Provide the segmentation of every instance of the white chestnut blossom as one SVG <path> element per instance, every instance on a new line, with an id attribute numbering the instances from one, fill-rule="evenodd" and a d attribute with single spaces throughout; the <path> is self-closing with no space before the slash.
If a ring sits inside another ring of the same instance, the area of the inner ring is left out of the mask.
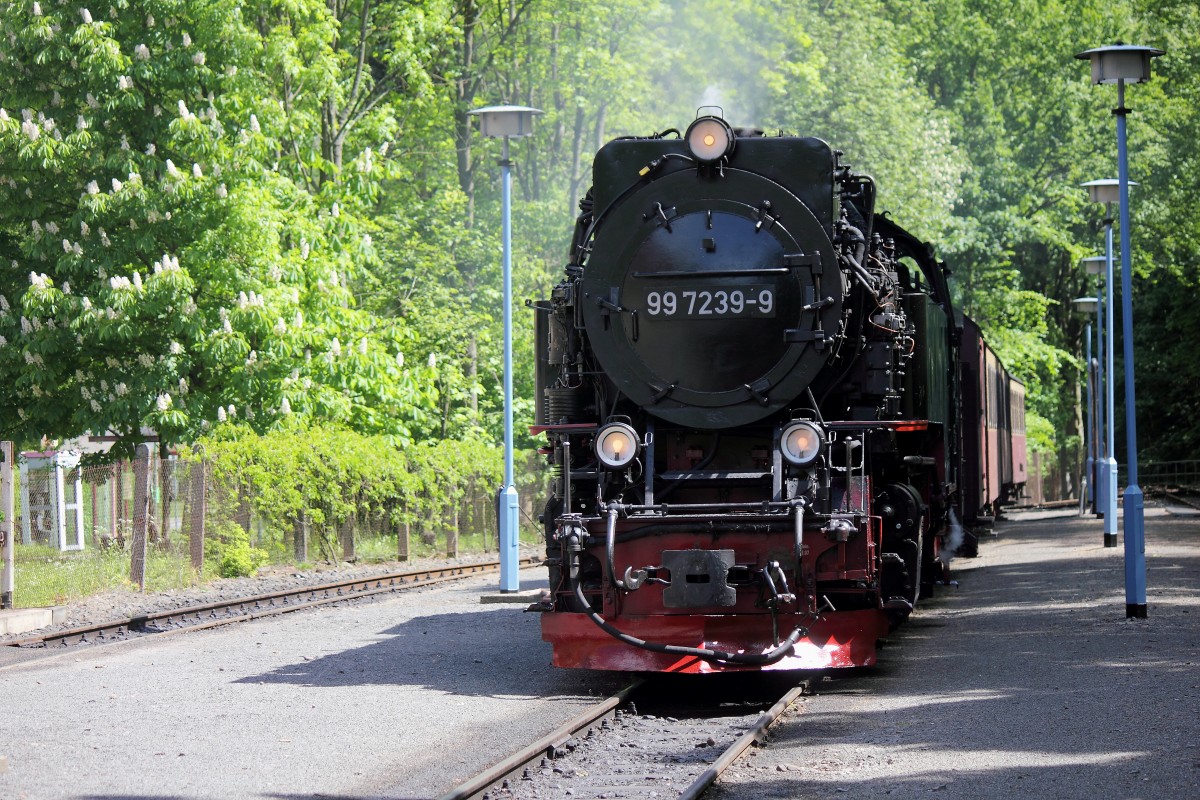
<path id="1" fill-rule="evenodd" d="M 404 367 L 405 359 L 403 352 L 397 352 L 396 356 L 396 360 L 398 367 L 402 368 Z"/>
<path id="2" fill-rule="evenodd" d="M 99 189 L 97 181 L 93 180 L 86 185 L 86 191 L 88 195 L 95 195 L 99 193 Z"/>
<path id="3" fill-rule="evenodd" d="M 84 24 L 92 24 L 93 20 L 90 11 L 86 8 L 80 9 L 80 13 L 83 23 Z"/>
<path id="4" fill-rule="evenodd" d="M 193 177 L 198 179 L 202 178 L 202 169 L 198 163 L 194 163 L 192 169 Z"/>
<path id="5" fill-rule="evenodd" d="M 216 189 L 216 194 L 218 198 L 223 199 L 227 198 L 228 192 L 225 183 L 221 183 Z"/>
<path id="6" fill-rule="evenodd" d="M 81 115 L 77 115 L 77 130 L 83 131 L 88 128 L 88 124 L 86 119 Z"/>
<path id="7" fill-rule="evenodd" d="M 256 115 L 251 113 L 249 122 L 251 131 L 256 134 L 261 132 L 260 124 Z"/>
<path id="8" fill-rule="evenodd" d="M 25 120 L 22 124 L 21 128 L 23 133 L 32 141 L 36 141 L 40 136 L 40 129 L 36 124 L 29 120 Z"/>
<path id="9" fill-rule="evenodd" d="M 428 368 L 432 369 L 436 368 L 437 358 L 436 353 L 431 353 L 428 358 Z"/>
<path id="10" fill-rule="evenodd" d="M 171 159 L 166 159 L 166 168 L 167 172 L 171 177 L 178 178 L 180 174 L 176 166 Z"/>
<path id="11" fill-rule="evenodd" d="M 172 399 L 170 394 L 159 394 L 156 399 L 156 406 L 159 412 L 166 412 L 172 405 Z"/>
<path id="12" fill-rule="evenodd" d="M 128 388 L 124 382 L 119 382 L 114 388 L 115 394 L 118 396 L 124 396 L 128 393 Z"/>
<path id="13" fill-rule="evenodd" d="M 222 407 L 218 407 L 217 414 L 217 420 L 219 423 L 223 423 L 227 421 L 227 415 L 225 409 Z"/>
<path id="14" fill-rule="evenodd" d="M 180 355 L 184 352 L 184 348 L 180 343 L 176 341 L 172 341 L 169 346 L 169 352 L 173 355 Z"/>
<path id="15" fill-rule="evenodd" d="M 182 35 L 182 46 L 189 47 L 193 44 L 190 36 L 186 31 Z"/>
<path id="16" fill-rule="evenodd" d="M 131 78 L 125 75 L 118 76 L 118 88 L 121 90 L 128 90 L 132 89 L 133 85 Z"/>
<path id="17" fill-rule="evenodd" d="M 205 54 L 202 50 L 193 55 L 192 60 L 195 65 L 204 65 L 205 61 Z"/>
<path id="18" fill-rule="evenodd" d="M 135 58 L 145 61 L 149 59 L 151 54 L 147 44 L 142 43 L 135 46 L 134 50 Z"/>

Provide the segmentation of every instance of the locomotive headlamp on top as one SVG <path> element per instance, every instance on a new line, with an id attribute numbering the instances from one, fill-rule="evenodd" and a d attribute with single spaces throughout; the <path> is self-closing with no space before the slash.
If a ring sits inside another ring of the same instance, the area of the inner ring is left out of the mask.
<path id="1" fill-rule="evenodd" d="M 797 421 L 785 428 L 782 434 L 780 445 L 783 457 L 791 464 L 799 466 L 804 466 L 813 462 L 821 451 L 824 438 L 820 428 L 813 423 L 805 421 Z"/>
<path id="2" fill-rule="evenodd" d="M 713 163 L 728 155 L 733 151 L 736 140 L 733 130 L 725 120 L 714 116 L 704 116 L 695 120 L 686 131 L 685 138 L 689 151 L 701 163 Z"/>
<path id="3" fill-rule="evenodd" d="M 639 446 L 637 433 L 632 427 L 624 423 L 614 422 L 600 428 L 595 438 L 595 449 L 598 459 L 607 467 L 613 469 L 621 469 L 628 465 L 638 453 Z"/>

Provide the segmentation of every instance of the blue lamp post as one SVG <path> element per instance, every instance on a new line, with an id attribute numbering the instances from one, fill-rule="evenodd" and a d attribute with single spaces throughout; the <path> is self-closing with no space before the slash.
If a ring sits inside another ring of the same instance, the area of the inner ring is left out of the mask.
<path id="1" fill-rule="evenodd" d="M 510 137 L 526 137 L 532 134 L 533 117 L 542 111 L 530 107 L 505 105 L 480 108 L 467 113 L 479 117 L 481 135 L 491 138 L 503 138 L 502 158 L 499 162 L 502 172 L 503 330 L 504 380 L 504 476 L 498 503 L 499 550 L 501 570 L 500 591 L 504 593 L 519 591 L 519 500 L 514 479 L 513 456 L 513 408 L 511 234 L 511 166 L 509 143 Z"/>
<path id="2" fill-rule="evenodd" d="M 1116 547 L 1115 508 L 1116 464 L 1112 448 L 1113 435 L 1111 401 L 1112 387 L 1108 379 L 1113 371 L 1107 357 L 1111 340 L 1111 328 L 1106 330 L 1106 324 L 1111 325 L 1111 299 L 1106 305 L 1105 290 L 1106 283 L 1101 278 L 1098 282 L 1094 307 L 1097 319 L 1096 379 L 1094 383 L 1095 413 L 1095 454 L 1094 471 L 1095 485 L 1094 512 L 1104 518 L 1112 517 L 1112 521 L 1106 525 L 1104 543 L 1108 547 Z M 1110 262 L 1110 256 L 1091 256 L 1082 260 L 1088 275 L 1104 276 L 1106 267 Z M 1108 498 L 1112 498 L 1112 508 L 1108 504 Z"/>
<path id="3" fill-rule="evenodd" d="M 1084 509 L 1089 507 L 1094 510 L 1097 502 L 1096 469 L 1100 462 L 1097 439 L 1098 399 L 1099 391 L 1093 366 L 1092 349 L 1092 328 L 1090 320 L 1085 327 L 1085 357 L 1087 381 L 1087 417 L 1085 431 L 1086 453 L 1085 473 L 1087 488 L 1081 495 L 1081 516 L 1086 513 Z M 1098 299 L 1090 297 L 1076 298 L 1073 302 L 1078 311 L 1089 316 L 1097 313 Z"/>
<path id="4" fill-rule="evenodd" d="M 1163 55 L 1164 51 L 1142 46 L 1117 44 L 1093 49 L 1077 54 L 1076 58 L 1090 60 L 1093 84 L 1116 82 L 1118 89 L 1118 105 L 1114 112 L 1117 122 L 1118 166 L 1122 284 L 1122 321 L 1128 477 L 1129 484 L 1123 495 L 1124 509 L 1126 608 L 1127 618 L 1143 618 L 1147 617 L 1144 523 L 1144 498 L 1138 482 L 1138 471 L 1132 313 L 1132 267 L 1129 210 L 1129 183 L 1126 138 L 1126 117 L 1130 111 L 1124 104 L 1125 82 L 1141 83 L 1149 80 L 1151 73 L 1151 58 Z"/>

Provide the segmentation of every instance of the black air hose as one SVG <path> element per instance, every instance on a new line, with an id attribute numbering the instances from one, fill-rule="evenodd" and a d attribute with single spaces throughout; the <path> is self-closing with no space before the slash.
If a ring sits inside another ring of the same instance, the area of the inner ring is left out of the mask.
<path id="1" fill-rule="evenodd" d="M 797 626 L 784 642 L 771 651 L 761 654 L 730 653 L 708 649 L 648 642 L 625 633 L 611 625 L 591 609 L 577 578 L 577 569 L 572 566 L 572 581 L 577 602 L 592 621 L 609 635 L 629 645 L 650 651 L 667 654 L 693 656 L 706 661 L 721 663 L 761 666 L 776 663 L 788 655 L 797 641 L 808 632 L 804 626 Z"/>

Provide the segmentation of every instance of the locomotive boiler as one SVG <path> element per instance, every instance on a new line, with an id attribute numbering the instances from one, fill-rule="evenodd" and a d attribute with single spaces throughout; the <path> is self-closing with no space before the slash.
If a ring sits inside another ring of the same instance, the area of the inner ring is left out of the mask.
<path id="1" fill-rule="evenodd" d="M 945 571 L 941 556 L 960 497 L 959 335 L 944 269 L 928 246 L 876 211 L 876 185 L 822 140 L 734 129 L 720 115 L 699 116 L 685 131 L 611 141 L 595 156 L 592 187 L 582 202 L 565 274 L 547 300 L 537 303 L 537 425 L 553 481 L 543 517 L 551 595 L 541 604 L 543 638 L 553 644 L 553 662 L 562 667 L 674 672 L 845 667 L 873 664 L 877 640 L 905 618 Z"/>

